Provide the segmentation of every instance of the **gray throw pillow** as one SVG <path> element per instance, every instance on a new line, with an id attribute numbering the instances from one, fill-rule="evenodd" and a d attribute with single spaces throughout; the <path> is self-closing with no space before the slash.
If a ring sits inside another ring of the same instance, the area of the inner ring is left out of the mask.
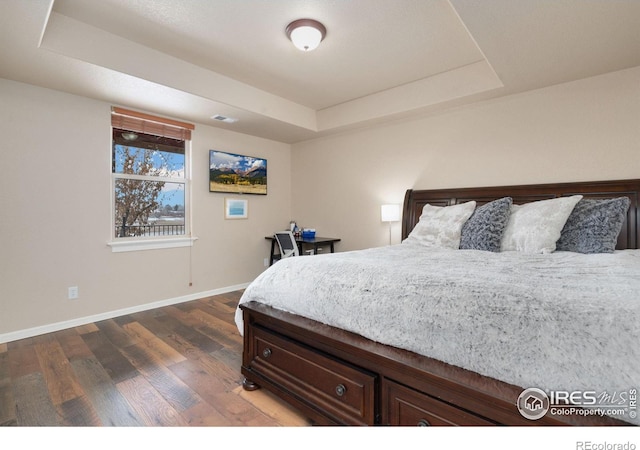
<path id="1" fill-rule="evenodd" d="M 474 249 L 495 252 L 499 252 L 501 248 L 501 240 L 510 216 L 510 209 L 512 202 L 511 197 L 505 197 L 485 204 L 476 208 L 473 214 L 463 226 L 461 234 L 461 238 L 460 249 Z"/>
<path id="2" fill-rule="evenodd" d="M 611 199 L 583 199 L 577 203 L 564 226 L 556 246 L 556 251 L 569 251 L 583 253 L 612 253 L 615 249 L 618 237 L 626 217 L 630 202 L 629 197 L 622 197 Z"/>

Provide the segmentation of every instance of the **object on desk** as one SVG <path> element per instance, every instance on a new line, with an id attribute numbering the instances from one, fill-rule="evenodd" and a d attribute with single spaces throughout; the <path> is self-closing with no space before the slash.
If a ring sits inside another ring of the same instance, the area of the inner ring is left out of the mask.
<path id="1" fill-rule="evenodd" d="M 330 253 L 334 253 L 334 244 L 341 241 L 341 238 L 323 237 L 314 237 L 313 239 L 303 240 L 298 236 L 296 240 L 299 255 L 302 255 L 305 247 L 313 246 L 313 254 L 319 254 L 323 248 L 329 247 Z M 271 265 L 280 258 L 280 254 L 276 254 L 277 240 L 275 234 L 267 236 L 264 237 L 271 242 L 270 256 L 269 263 Z"/>
<path id="2" fill-rule="evenodd" d="M 297 226 L 296 222 L 292 220 L 290 223 L 290 230 L 291 232 L 295 232 L 295 231 L 297 227 Z"/>
<path id="3" fill-rule="evenodd" d="M 316 234 L 316 233 L 315 229 L 303 229 L 302 232 L 302 239 L 314 239 Z"/>
<path id="4" fill-rule="evenodd" d="M 278 243 L 280 250 L 281 258 L 284 258 L 294 256 L 299 256 L 299 249 L 292 232 L 290 231 L 285 231 L 281 232 L 275 232 L 275 238 Z"/>

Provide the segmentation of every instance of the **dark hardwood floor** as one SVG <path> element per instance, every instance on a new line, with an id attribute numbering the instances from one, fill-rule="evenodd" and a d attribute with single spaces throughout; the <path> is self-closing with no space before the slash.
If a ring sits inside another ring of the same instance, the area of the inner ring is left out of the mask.
<path id="1" fill-rule="evenodd" d="M 236 328 L 233 317 L 241 292 L 235 292 L 124 316 L 79 327 L 0 345 L 0 425 L 35 426 L 304 426 L 309 424 L 301 415 L 264 390 L 245 392 L 241 386 L 242 377 L 240 373 L 242 340 Z"/>

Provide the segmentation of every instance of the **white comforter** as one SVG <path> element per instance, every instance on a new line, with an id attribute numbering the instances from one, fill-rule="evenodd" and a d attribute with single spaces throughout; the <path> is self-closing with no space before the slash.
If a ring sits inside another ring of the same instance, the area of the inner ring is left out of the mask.
<path id="1" fill-rule="evenodd" d="M 409 350 L 522 387 L 535 387 L 547 390 L 586 390 L 613 394 L 640 387 L 640 250 L 618 251 L 612 254 L 586 255 L 564 252 L 542 255 L 513 252 L 493 253 L 480 251 L 431 249 L 406 243 L 395 246 L 309 257 L 288 258 L 278 262 L 263 273 L 247 288 L 240 302 L 256 301 L 356 333 L 375 341 Z M 236 320 L 239 330 L 243 332 L 241 311 L 237 309 Z M 640 424 L 627 414 L 622 419 Z"/>

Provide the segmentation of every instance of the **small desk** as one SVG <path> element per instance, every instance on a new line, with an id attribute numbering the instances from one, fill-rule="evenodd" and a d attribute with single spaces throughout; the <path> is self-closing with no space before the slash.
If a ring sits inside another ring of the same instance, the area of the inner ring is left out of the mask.
<path id="1" fill-rule="evenodd" d="M 338 238 L 323 237 L 305 238 L 300 237 L 295 239 L 298 246 L 299 251 L 300 255 L 304 255 L 303 248 L 305 246 L 313 246 L 314 254 L 317 254 L 318 248 L 324 245 L 330 245 L 330 252 L 334 254 L 334 244 L 341 240 Z M 277 253 L 276 255 L 275 251 L 277 244 L 276 240 L 274 236 L 267 236 L 264 238 L 271 241 L 270 261 L 270 265 L 272 265 L 276 259 Z"/>

